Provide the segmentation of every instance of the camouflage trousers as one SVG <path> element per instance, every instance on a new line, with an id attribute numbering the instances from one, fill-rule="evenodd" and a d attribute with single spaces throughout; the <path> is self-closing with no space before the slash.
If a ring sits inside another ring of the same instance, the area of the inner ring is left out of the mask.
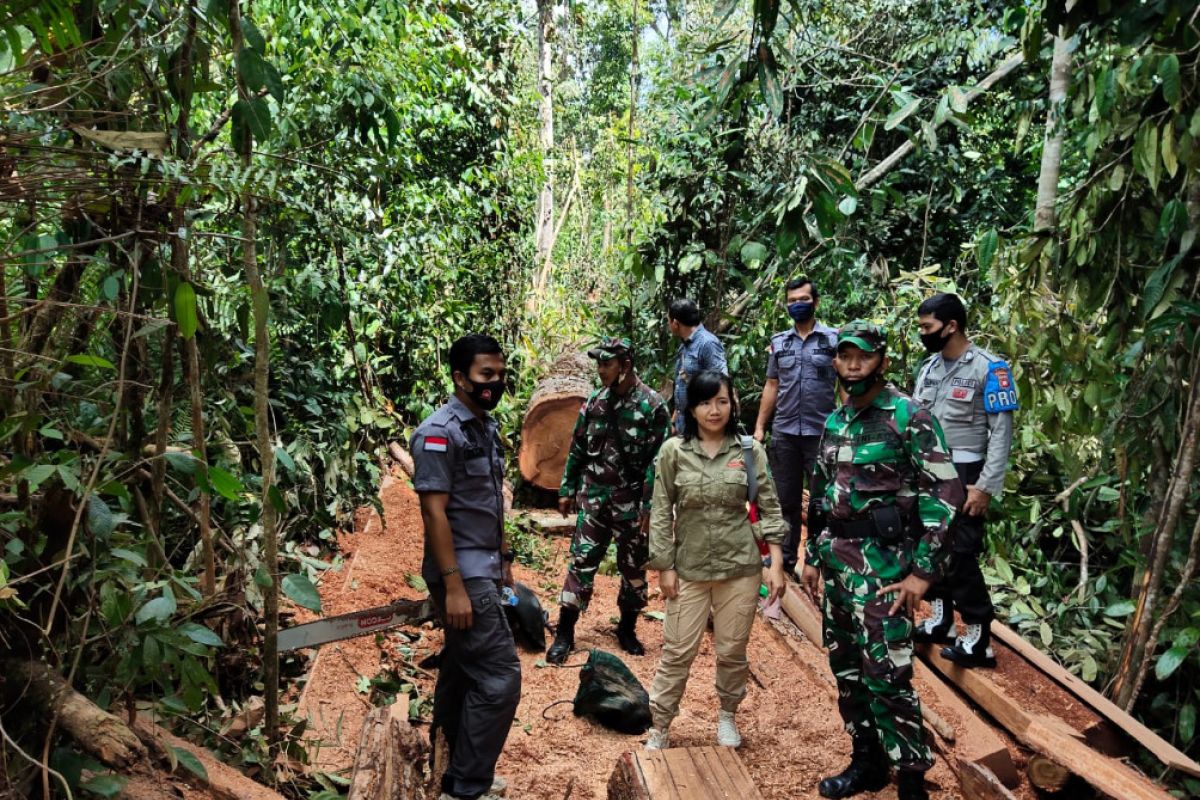
<path id="1" fill-rule="evenodd" d="M 579 511 L 571 549 L 572 560 L 560 599 L 560 606 L 586 610 L 593 593 L 596 573 L 608 550 L 610 543 L 615 540 L 617 549 L 617 565 L 621 580 L 617 606 L 623 609 L 642 609 L 648 604 L 646 575 L 642 566 L 648 559 L 648 536 L 640 530 L 640 516 L 636 510 L 615 510 L 612 503 L 606 503 L 595 508 L 584 508 Z"/>
<path id="2" fill-rule="evenodd" d="M 838 687 L 838 706 L 847 731 L 852 737 L 876 737 L 893 765 L 902 770 L 923 771 L 932 767 L 932 754 L 925 738 L 920 707 L 912 685 L 913 623 L 906 615 L 888 616 L 895 594 L 878 595 L 879 588 L 900 581 L 907 573 L 907 559 L 894 547 L 886 546 L 873 539 L 821 539 L 819 546 L 824 582 L 824 642 Z"/>

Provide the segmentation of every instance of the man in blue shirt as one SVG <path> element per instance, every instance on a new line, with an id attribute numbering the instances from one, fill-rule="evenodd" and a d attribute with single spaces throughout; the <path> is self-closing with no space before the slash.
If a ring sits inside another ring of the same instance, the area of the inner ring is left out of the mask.
<path id="1" fill-rule="evenodd" d="M 806 485 L 810 484 L 826 419 L 834 409 L 836 375 L 833 365 L 838 331 L 815 320 L 820 293 L 810 279 L 802 276 L 790 280 L 785 286 L 787 311 L 794 323 L 792 328 L 772 335 L 768 358 L 767 379 L 763 389 L 754 436 L 761 442 L 774 413 L 772 436 L 768 452 L 783 515 L 789 526 L 789 533 L 783 545 L 783 563 L 785 574 L 793 577 L 798 560 L 803 495 Z"/>
<path id="2" fill-rule="evenodd" d="M 678 348 L 674 368 L 674 382 L 673 399 L 675 411 L 673 418 L 674 431 L 682 436 L 684 425 L 682 410 L 686 407 L 686 386 L 689 379 L 700 371 L 713 370 L 728 375 L 728 370 L 724 348 L 720 340 L 703 326 L 701 312 L 694 300 L 683 298 L 671 301 L 668 311 L 668 325 L 671 333 L 682 341 Z"/>
<path id="3" fill-rule="evenodd" d="M 449 763 L 442 779 L 442 800 L 494 800 L 494 771 L 514 718 L 521 692 L 521 667 L 501 602 L 500 585 L 512 585 L 511 554 L 504 534 L 504 453 L 496 422 L 489 412 L 498 404 L 505 389 L 506 367 L 500 344 L 490 336 L 471 334 L 454 342 L 448 358 L 455 391 L 451 398 L 418 426 L 410 441 L 414 464 L 413 487 L 419 495 L 426 542 L 422 572 L 445 628 L 445 643 L 434 696 L 433 727 L 443 731 L 450 749 Z"/>

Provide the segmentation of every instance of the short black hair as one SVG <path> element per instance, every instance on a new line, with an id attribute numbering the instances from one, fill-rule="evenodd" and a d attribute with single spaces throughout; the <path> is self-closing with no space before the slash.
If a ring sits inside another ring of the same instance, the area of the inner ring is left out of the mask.
<path id="1" fill-rule="evenodd" d="M 967 332 L 967 319 L 965 306 L 956 294 L 948 293 L 938 293 L 924 300 L 917 309 L 918 316 L 931 315 L 944 324 L 950 321 L 954 321 L 958 323 L 959 332 L 963 333 Z"/>
<path id="2" fill-rule="evenodd" d="M 477 355 L 504 355 L 500 344 L 494 337 L 483 334 L 467 334 L 456 340 L 452 345 L 449 352 L 449 368 L 451 373 L 460 372 L 467 376 Z"/>
<path id="3" fill-rule="evenodd" d="M 695 301 L 689 298 L 677 298 L 671 301 L 668 310 L 668 317 L 685 326 L 692 327 L 699 325 L 703 319 L 699 307 Z"/>
<path id="4" fill-rule="evenodd" d="M 723 384 L 728 390 L 731 401 L 730 415 L 725 430 L 726 435 L 736 436 L 738 432 L 739 412 L 737 396 L 729 376 L 714 370 L 704 370 L 691 377 L 687 385 L 687 403 L 684 413 L 684 440 L 696 439 L 699 434 L 699 425 L 692 411 L 701 403 L 707 401 L 718 395 Z"/>
<path id="5" fill-rule="evenodd" d="M 785 295 L 794 290 L 801 288 L 808 284 L 811 288 L 811 293 L 814 301 L 818 300 L 820 295 L 818 289 L 813 281 L 806 276 L 802 275 L 788 281 L 785 286 Z"/>

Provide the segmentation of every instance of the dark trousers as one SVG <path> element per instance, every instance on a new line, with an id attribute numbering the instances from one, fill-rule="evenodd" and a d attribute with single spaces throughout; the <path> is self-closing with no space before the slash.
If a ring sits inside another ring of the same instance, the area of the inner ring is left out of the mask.
<path id="1" fill-rule="evenodd" d="M 779 499 L 782 514 L 788 526 L 788 533 L 782 547 L 784 572 L 791 576 L 798 562 L 798 550 L 801 537 L 803 493 L 806 487 L 811 487 L 821 439 L 820 435 L 798 435 L 773 432 L 768 453 L 772 473 Z"/>
<path id="2" fill-rule="evenodd" d="M 940 599 L 951 603 L 960 613 L 965 623 L 988 625 L 996 614 L 979 563 L 983 548 L 985 529 L 985 517 L 969 515 L 961 510 L 956 516 L 950 532 L 950 555 L 943 578 L 927 594 L 927 599 Z M 964 487 L 976 483 L 982 471 L 983 462 L 955 465 Z"/>
<path id="3" fill-rule="evenodd" d="M 496 582 L 486 579 L 469 579 L 464 582 L 471 601 L 473 626 L 465 631 L 445 627 L 445 640 L 434 697 L 433 721 L 434 735 L 439 728 L 446 737 L 450 758 L 442 780 L 442 791 L 457 798 L 476 799 L 491 788 L 496 765 L 515 716 L 521 692 L 521 668 L 513 637 L 502 609 Z M 437 583 L 431 585 L 431 595 L 441 617 L 445 621 L 445 586 Z"/>

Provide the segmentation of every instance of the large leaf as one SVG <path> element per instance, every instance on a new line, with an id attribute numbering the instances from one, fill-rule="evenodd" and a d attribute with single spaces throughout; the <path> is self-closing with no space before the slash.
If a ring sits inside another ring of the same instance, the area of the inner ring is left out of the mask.
<path id="1" fill-rule="evenodd" d="M 107 540 L 115 528 L 115 521 L 113 513 L 104 500 L 95 495 L 91 495 L 87 502 L 87 529 L 92 535 L 101 540 Z"/>
<path id="2" fill-rule="evenodd" d="M 1188 656 L 1190 649 L 1177 646 L 1173 646 L 1159 656 L 1155 666 L 1155 672 L 1156 676 L 1160 681 L 1168 678 L 1175 672 Z"/>
<path id="3" fill-rule="evenodd" d="M 1159 62 L 1158 76 L 1162 84 L 1163 98 L 1178 111 L 1182 96 L 1179 58 L 1172 52 L 1165 57 Z"/>
<path id="4" fill-rule="evenodd" d="M 760 263 L 765 261 L 768 256 L 768 248 L 764 245 L 755 241 L 749 241 L 742 246 L 740 252 L 740 256 L 743 263 L 748 264 L 756 262 Z"/>
<path id="5" fill-rule="evenodd" d="M 177 609 L 177 604 L 170 587 L 164 587 L 162 596 L 152 599 L 139 608 L 135 616 L 135 622 L 139 625 L 150 620 L 164 622 L 172 617 Z"/>
<path id="6" fill-rule="evenodd" d="M 188 749 L 177 747 L 172 747 L 173 752 L 178 763 L 203 780 L 208 781 L 208 773 L 203 763 Z"/>
<path id="7" fill-rule="evenodd" d="M 1105 616 L 1115 618 L 1123 617 L 1133 613 L 1136 607 L 1134 601 L 1130 600 L 1123 600 L 1112 604 L 1107 607 L 1104 612 Z"/>
<path id="8" fill-rule="evenodd" d="M 99 356 L 88 354 L 74 354 L 66 357 L 65 362 L 81 365 L 115 370 L 116 366 L 109 360 Z"/>
<path id="9" fill-rule="evenodd" d="M 975 255 L 977 263 L 980 269 L 985 271 L 990 268 L 998 249 L 999 241 L 999 236 L 997 231 L 993 228 L 984 233 L 980 238 L 976 246 Z"/>
<path id="10" fill-rule="evenodd" d="M 758 68 L 758 78 L 763 95 L 774 116 L 778 118 L 782 116 L 784 107 L 783 94 L 777 66 L 770 50 L 764 47 L 769 58 L 760 62 Z"/>
<path id="11" fill-rule="evenodd" d="M 281 585 L 284 594 L 296 604 L 319 613 L 322 610 L 320 596 L 315 586 L 305 574 L 290 574 L 283 578 Z"/>
<path id="12" fill-rule="evenodd" d="M 248 88 L 255 93 L 266 87 L 276 101 L 282 103 L 284 98 L 284 89 L 281 76 L 276 68 L 262 57 L 258 51 L 244 47 L 238 54 L 237 65 L 238 71 Z"/>
<path id="13" fill-rule="evenodd" d="M 214 647 L 222 647 L 224 643 L 218 635 L 208 628 L 202 625 L 189 622 L 179 626 L 178 630 L 194 642 L 204 645 Z"/>
<path id="14" fill-rule="evenodd" d="M 887 119 L 884 126 L 885 130 L 891 130 L 895 128 L 915 112 L 921 103 L 921 98 L 914 98 L 902 107 L 891 114 Z"/>
<path id="15" fill-rule="evenodd" d="M 185 339 L 190 339 L 198 330 L 198 319 L 196 295 L 193 286 L 187 282 L 179 282 L 174 295 L 174 307 L 176 319 L 180 335 Z"/>
<path id="16" fill-rule="evenodd" d="M 242 137 L 250 137 L 251 141 L 263 141 L 269 137 L 272 129 L 271 112 L 264 98 L 256 98 L 238 100 L 234 105 L 232 115 L 232 131 L 234 139 L 235 148 L 245 147 L 251 144 Z"/>
<path id="17" fill-rule="evenodd" d="M 243 483 L 230 473 L 218 467 L 210 466 L 208 470 L 208 481 L 212 489 L 223 497 L 229 500 L 236 500 L 244 488 Z"/>

